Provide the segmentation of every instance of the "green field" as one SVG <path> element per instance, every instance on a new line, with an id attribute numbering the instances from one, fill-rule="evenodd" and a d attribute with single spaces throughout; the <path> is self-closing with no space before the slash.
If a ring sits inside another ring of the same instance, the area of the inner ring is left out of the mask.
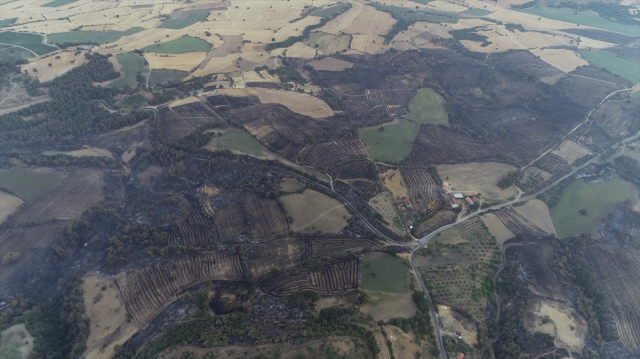
<path id="1" fill-rule="evenodd" d="M 473 9 L 469 9 L 461 12 L 464 14 L 472 15 L 477 16 L 485 16 L 491 14 L 491 11 L 486 10 L 482 9 L 474 8 Z"/>
<path id="2" fill-rule="evenodd" d="M 8 18 L 10 19 L 6 19 L 0 20 L 0 28 L 3 27 L 10 26 L 18 18 Z"/>
<path id="3" fill-rule="evenodd" d="M 409 102 L 409 112 L 407 118 L 418 123 L 423 124 L 440 125 L 449 126 L 447 114 L 443 106 L 443 100 L 441 96 L 429 88 L 425 88 L 418 91 L 415 97 Z"/>
<path id="4" fill-rule="evenodd" d="M 134 94 L 136 95 L 131 96 L 118 104 L 122 108 L 137 108 L 145 106 L 147 102 L 147 98 L 139 94 Z"/>
<path id="5" fill-rule="evenodd" d="M 264 153 L 260 144 L 257 140 L 245 132 L 237 129 L 228 129 L 223 133 L 222 138 L 218 138 L 214 137 L 210 143 L 214 143 L 213 146 L 207 145 L 210 150 L 221 150 L 225 149 L 242 153 L 256 157 L 264 156 Z"/>
<path id="6" fill-rule="evenodd" d="M 11 32 L 13 31 L 5 31 L 0 33 L 0 43 L 16 45 L 17 46 L 21 46 L 30 50 L 34 52 L 39 55 L 42 55 L 56 50 L 55 47 L 43 44 L 43 37 L 39 35 L 34 34 Z"/>
<path id="7" fill-rule="evenodd" d="M 12 61 L 26 59 L 30 58 L 35 57 L 30 51 L 17 47 L 9 45 L 0 45 L 0 61 Z"/>
<path id="8" fill-rule="evenodd" d="M 387 254 L 383 254 L 378 258 L 363 260 L 362 269 L 362 279 L 361 288 L 364 290 L 387 293 L 404 293 L 408 291 L 408 276 L 409 268 L 399 259 Z"/>
<path id="9" fill-rule="evenodd" d="M 71 43 L 96 43 L 101 44 L 115 42 L 123 36 L 125 36 L 133 34 L 143 30 L 143 27 L 136 27 L 123 31 L 118 31 L 114 30 L 104 31 L 88 31 L 78 30 L 69 32 L 57 33 L 49 35 L 49 42 L 57 44 L 62 44 L 66 42 Z"/>
<path id="10" fill-rule="evenodd" d="M 152 69 L 149 75 L 148 81 L 149 85 L 155 85 L 164 83 L 175 82 L 179 82 L 189 74 L 188 72 L 180 70 L 168 69 Z"/>
<path id="11" fill-rule="evenodd" d="M 614 74 L 616 74 L 623 78 L 636 83 L 640 82 L 640 65 L 624 59 L 617 57 L 614 53 L 606 51 L 580 51 L 581 56 L 590 63 L 598 67 L 604 68 Z"/>
<path id="12" fill-rule="evenodd" d="M 399 120 L 398 124 L 378 126 L 363 130 L 360 137 L 366 146 L 370 154 L 375 160 L 387 162 L 399 162 L 410 155 L 414 140 L 419 130 L 419 124 L 404 120 Z M 384 131 L 379 131 L 380 127 L 384 127 Z"/>
<path id="13" fill-rule="evenodd" d="M 165 53 L 175 53 L 198 52 L 208 52 L 212 45 L 204 40 L 187 36 L 166 42 L 148 46 L 141 50 L 148 52 Z"/>
<path id="14" fill-rule="evenodd" d="M 595 225 L 605 216 L 610 205 L 622 202 L 631 198 L 631 191 L 634 185 L 617 177 L 607 182 L 590 185 L 581 180 L 578 180 L 570 184 L 564 191 L 558 203 L 550 209 L 550 214 L 559 237 L 565 237 L 587 232 L 596 233 Z M 587 215 L 580 215 L 579 209 L 587 209 Z"/>
<path id="15" fill-rule="evenodd" d="M 166 28 L 175 29 L 181 29 L 194 24 L 197 22 L 206 20 L 209 14 L 209 11 L 194 11 L 190 13 L 184 18 L 180 18 L 172 19 L 168 20 L 163 23 L 162 27 Z"/>
<path id="16" fill-rule="evenodd" d="M 318 9 L 314 10 L 310 13 L 309 14 L 310 16 L 325 17 L 331 16 L 337 13 L 349 5 L 345 4 L 347 3 L 340 3 L 340 4 L 323 9 Z"/>
<path id="17" fill-rule="evenodd" d="M 576 24 L 590 26 L 636 36 L 640 35 L 640 26 L 627 25 L 616 23 L 601 17 L 597 13 L 590 11 L 578 11 L 578 15 L 574 15 L 575 10 L 565 9 L 543 8 L 532 7 L 532 8 L 517 10 L 518 11 L 555 20 L 563 21 Z"/>
<path id="18" fill-rule="evenodd" d="M 148 69 L 144 64 L 144 59 L 134 53 L 128 53 L 126 54 L 116 55 L 116 59 L 122 66 L 121 72 L 125 75 L 119 79 L 111 84 L 110 87 L 121 88 L 125 86 L 136 87 L 136 78 L 138 71 L 141 71 L 145 76 Z"/>
<path id="19" fill-rule="evenodd" d="M 78 1 L 76 0 L 55 0 L 48 3 L 41 5 L 43 7 L 57 7 L 66 5 Z"/>
<path id="20" fill-rule="evenodd" d="M 46 171 L 40 171 L 24 168 L 14 168 L 10 169 L 4 169 L 0 170 L 0 187 L 4 187 L 26 202 L 30 202 L 41 195 L 50 191 L 58 187 L 64 178 L 64 174 L 60 172 Z"/>

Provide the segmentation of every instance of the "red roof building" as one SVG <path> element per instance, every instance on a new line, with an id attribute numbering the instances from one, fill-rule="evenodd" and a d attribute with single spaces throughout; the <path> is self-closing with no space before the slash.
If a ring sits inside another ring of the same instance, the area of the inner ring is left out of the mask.
<path id="1" fill-rule="evenodd" d="M 455 334 L 456 336 L 461 337 L 462 335 L 463 334 L 459 331 L 456 331 Z"/>
<path id="2" fill-rule="evenodd" d="M 413 205 L 411 201 L 409 200 L 405 200 L 404 202 L 408 209 L 409 208 L 413 208 Z"/>
<path id="3" fill-rule="evenodd" d="M 466 202 L 470 205 L 473 205 L 474 203 L 469 197 L 465 197 Z"/>
<path id="4" fill-rule="evenodd" d="M 457 359 L 463 359 L 464 357 L 464 353 L 459 353 L 457 357 Z"/>
<path id="5" fill-rule="evenodd" d="M 453 193 L 450 192 L 448 193 L 453 203 L 456 203 L 456 199 Z"/>

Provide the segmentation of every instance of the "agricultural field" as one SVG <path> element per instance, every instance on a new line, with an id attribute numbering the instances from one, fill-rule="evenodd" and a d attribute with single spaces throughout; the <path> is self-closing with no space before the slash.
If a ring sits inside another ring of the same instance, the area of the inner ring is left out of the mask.
<path id="1" fill-rule="evenodd" d="M 520 236 L 527 236 L 546 237 L 549 233 L 543 230 L 532 221 L 519 212 L 514 209 L 516 208 L 508 206 L 510 207 L 505 207 L 497 211 L 493 212 L 498 219 L 513 233 Z M 545 218 L 543 214 L 537 214 L 537 220 L 548 227 L 550 223 L 544 222 Z M 532 210 L 528 209 L 527 211 L 523 211 L 522 213 L 531 214 Z"/>
<path id="2" fill-rule="evenodd" d="M 572 183 L 564 189 L 563 193 L 558 203 L 550 209 L 551 218 L 557 231 L 558 237 L 563 237 L 577 235 L 588 232 L 597 238 L 600 236 L 595 227 L 604 217 L 607 213 L 611 205 L 625 201 L 627 199 L 632 199 L 632 191 L 635 187 L 630 183 L 617 177 L 606 182 L 594 184 L 588 184 L 582 180 L 578 180 Z M 578 212 L 582 209 L 587 209 L 587 214 L 583 215 Z"/>
<path id="3" fill-rule="evenodd" d="M 70 4 L 71 3 L 78 1 L 76 0 L 54 0 L 50 2 L 48 2 L 42 5 L 44 7 L 58 7 Z"/>
<path id="4" fill-rule="evenodd" d="M 117 41 L 122 37 L 137 33 L 145 29 L 141 27 L 134 27 L 125 31 L 112 30 L 104 31 L 89 31 L 79 30 L 68 32 L 56 33 L 48 35 L 48 42 L 53 44 L 76 43 L 96 43 L 100 44 L 111 43 Z"/>
<path id="5" fill-rule="evenodd" d="M 382 293 L 389 293 L 400 294 L 408 292 L 409 270 L 408 265 L 398 258 L 385 253 L 373 252 L 362 255 L 362 280 L 361 289 L 368 291 Z"/>
<path id="6" fill-rule="evenodd" d="M 34 53 L 38 56 L 46 54 L 56 50 L 57 48 L 49 45 L 43 44 L 43 36 L 35 34 L 20 33 L 9 31 L 0 32 L 0 43 L 14 45 L 18 47 L 23 47 Z"/>
<path id="7" fill-rule="evenodd" d="M 6 192 L 0 191 L 0 223 L 4 222 L 4 221 L 8 216 L 16 211 L 24 202 L 24 201 L 17 197 Z"/>
<path id="8" fill-rule="evenodd" d="M 174 69 L 189 72 L 198 66 L 206 57 L 206 52 L 193 52 L 170 54 L 160 54 L 152 52 L 145 54 L 145 58 L 152 69 Z"/>
<path id="9" fill-rule="evenodd" d="M 441 96 L 429 88 L 425 88 L 418 91 L 416 95 L 409 103 L 409 113 L 406 118 L 408 119 L 421 124 L 439 125 L 449 126 L 447 115 L 443 105 L 443 100 Z"/>
<path id="10" fill-rule="evenodd" d="M 264 157 L 265 155 L 263 148 L 257 140 L 245 132 L 237 129 L 230 128 L 220 131 L 213 130 L 214 132 L 223 134 L 221 136 L 217 135 L 211 138 L 211 140 L 203 147 L 206 149 L 211 151 L 222 150 L 229 150 L 235 153 L 245 154 L 256 157 Z"/>
<path id="11" fill-rule="evenodd" d="M 515 234 L 508 229 L 497 216 L 489 214 L 479 216 L 479 217 L 492 235 L 496 238 L 496 241 L 501 248 L 507 240 L 515 237 Z"/>
<path id="12" fill-rule="evenodd" d="M 41 82 L 49 81 L 69 71 L 74 68 L 83 64 L 87 61 L 83 53 L 79 54 L 69 51 L 62 52 L 57 52 L 51 55 L 53 57 L 46 57 L 37 59 L 34 61 L 21 66 L 22 72 L 27 71 L 34 74 Z"/>
<path id="13" fill-rule="evenodd" d="M 419 124 L 402 119 L 397 119 L 392 122 L 373 127 L 360 129 L 360 137 L 366 146 L 369 153 L 374 160 L 385 162 L 398 163 L 410 155 L 414 140 L 417 135 L 419 128 Z"/>
<path id="14" fill-rule="evenodd" d="M 26 49 L 10 45 L 0 45 L 0 61 L 10 61 L 23 60 L 31 58 L 35 56 L 33 53 Z"/>
<path id="15" fill-rule="evenodd" d="M 395 207 L 395 202 L 392 198 L 389 193 L 385 191 L 373 197 L 369 200 L 368 204 L 378 212 L 388 224 L 387 227 L 396 233 L 400 235 L 404 235 L 404 229 L 400 221 L 399 215 Z"/>
<path id="16" fill-rule="evenodd" d="M 409 199 L 413 202 L 415 211 L 421 216 L 427 215 L 437 210 L 443 206 L 444 202 L 444 194 L 436 172 L 435 168 L 423 166 L 417 166 L 415 167 L 402 167 L 401 169 L 403 176 L 408 188 Z"/>
<path id="17" fill-rule="evenodd" d="M 491 162 L 482 163 L 478 162 L 471 162 L 471 163 L 452 165 L 440 165 L 436 166 L 439 175 L 452 192 L 460 192 L 466 195 L 477 195 L 479 192 L 484 200 L 491 201 L 503 201 L 509 198 L 517 196 L 517 190 L 513 186 L 502 190 L 496 185 L 500 180 L 509 173 L 515 171 L 515 167 L 501 163 Z"/>
<path id="18" fill-rule="evenodd" d="M 42 154 L 47 156 L 51 155 L 60 154 L 66 155 L 74 157 L 83 157 L 87 156 L 98 157 L 107 157 L 111 159 L 115 159 L 110 151 L 103 149 L 94 147 L 90 147 L 86 145 L 81 150 L 65 151 L 43 151 Z"/>
<path id="19" fill-rule="evenodd" d="M 82 288 L 88 300 L 85 300 L 86 312 L 92 323 L 87 341 L 87 347 L 85 350 L 85 356 L 94 358 L 103 359 L 111 358 L 114 354 L 114 346 L 121 345 L 133 335 L 139 328 L 135 325 L 127 320 L 128 313 L 119 290 L 113 277 L 108 277 L 98 273 L 89 273 L 83 278 Z"/>
<path id="20" fill-rule="evenodd" d="M 144 63 L 144 59 L 134 53 L 127 53 L 114 56 L 120 65 L 120 71 L 123 75 L 117 80 L 109 85 L 112 87 L 121 88 L 125 86 L 135 87 L 137 82 L 136 78 L 138 73 L 139 72 L 145 76 L 148 69 Z"/>
<path id="21" fill-rule="evenodd" d="M 148 82 L 150 86 L 154 86 L 159 84 L 163 84 L 173 82 L 179 82 L 187 76 L 188 72 L 186 71 L 170 69 L 152 69 L 149 73 L 148 78 Z"/>
<path id="22" fill-rule="evenodd" d="M 43 169 L 13 168 L 11 169 L 0 169 L 0 186 L 9 190 L 24 201 L 28 203 L 42 195 L 53 190 L 59 186 L 67 175 L 66 173 L 52 170 Z"/>
<path id="23" fill-rule="evenodd" d="M 0 28 L 9 26 L 13 24 L 17 19 L 18 18 L 11 18 L 7 19 L 4 19 L 0 20 Z"/>
<path id="24" fill-rule="evenodd" d="M 620 339 L 626 348 L 635 354 L 640 353 L 640 307 L 637 299 L 640 292 L 640 284 L 637 276 L 628 274 L 640 272 L 640 258 L 636 252 L 606 246 L 596 245 L 587 248 L 586 255 L 589 265 L 595 273 L 600 285 L 604 287 L 609 298 L 609 305 L 616 322 Z"/>
<path id="25" fill-rule="evenodd" d="M 476 320 L 482 320 L 485 307 L 487 302 L 485 298 L 491 293 L 487 291 L 487 282 L 492 281 L 493 275 L 499 264 L 501 255 L 497 243 L 481 220 L 477 218 L 473 218 L 438 234 L 430 240 L 426 249 L 422 249 L 416 255 L 416 265 L 427 280 L 427 286 L 433 287 L 430 292 L 438 303 L 455 308 L 462 309 L 468 313 Z"/>
<path id="26" fill-rule="evenodd" d="M 0 332 L 0 358 L 15 359 L 27 359 L 32 351 L 34 343 L 34 339 L 26 328 L 24 323 L 14 325 Z"/>
<path id="27" fill-rule="evenodd" d="M 623 78 L 635 83 L 640 82 L 640 74 L 637 70 L 637 64 L 622 58 L 618 57 L 614 53 L 602 50 L 603 51 L 580 51 L 581 56 L 590 63 L 595 66 L 604 68 L 612 73 L 620 76 Z"/>
<path id="28" fill-rule="evenodd" d="M 315 97 L 308 94 L 295 91 L 285 91 L 262 88 L 251 88 L 246 89 L 247 93 L 257 95 L 261 103 L 278 103 L 284 105 L 292 111 L 296 113 L 318 119 L 328 117 L 333 115 L 333 112 L 329 106 L 323 101 Z"/>
<path id="29" fill-rule="evenodd" d="M 347 220 L 352 217 L 343 204 L 334 199 L 323 194 L 307 188 L 303 193 L 297 193 L 281 197 L 282 202 L 286 208 L 286 211 L 293 220 L 291 224 L 291 230 L 304 233 L 314 233 L 318 231 L 325 233 L 339 233 L 347 224 Z"/>
<path id="30" fill-rule="evenodd" d="M 604 18 L 600 16 L 596 13 L 591 11 L 578 11 L 578 15 L 574 15 L 575 10 L 567 9 L 560 9 L 537 7 L 533 7 L 528 9 L 518 10 L 520 12 L 549 19 L 561 21 L 576 24 L 594 27 L 635 36 L 640 35 L 640 30 L 636 26 L 617 23 Z"/>
<path id="31" fill-rule="evenodd" d="M 141 95 L 137 94 L 136 94 L 125 99 L 118 104 L 121 108 L 138 108 L 142 107 L 146 105 L 148 99 Z"/>
<path id="32" fill-rule="evenodd" d="M 310 66 L 314 68 L 314 70 L 329 71 L 342 71 L 348 68 L 351 68 L 354 64 L 351 62 L 331 57 L 326 57 L 322 59 L 315 61 L 309 63 Z"/>
<path id="33" fill-rule="evenodd" d="M 203 39 L 186 36 L 182 37 L 177 39 L 159 43 L 155 45 L 150 45 L 141 49 L 143 51 L 147 52 L 164 53 L 179 54 L 193 52 L 207 52 L 213 46 Z"/>
<path id="34" fill-rule="evenodd" d="M 332 54 L 337 52 L 341 52 L 346 49 L 349 49 L 350 42 L 352 37 L 348 35 L 334 35 L 322 32 L 313 32 L 305 43 L 318 50 L 326 54 Z"/>
<path id="35" fill-rule="evenodd" d="M 591 151 L 590 151 L 574 142 L 573 141 L 565 140 L 558 147 L 554 149 L 551 153 L 563 159 L 570 164 L 574 163 L 578 159 L 587 155 L 591 155 Z"/>
<path id="36" fill-rule="evenodd" d="M 574 71 L 578 67 L 590 64 L 586 61 L 575 52 L 570 50 L 558 49 L 531 49 L 530 51 L 535 55 L 540 57 L 543 61 L 563 71 L 568 72 Z"/>
<path id="37" fill-rule="evenodd" d="M 181 29 L 202 21 L 205 21 L 209 15 L 209 11 L 186 11 L 182 12 L 177 12 L 172 14 L 170 19 L 162 23 L 162 28 L 177 29 Z"/>
<path id="38" fill-rule="evenodd" d="M 404 179 L 398 167 L 385 165 L 383 164 L 377 163 L 376 166 L 380 175 L 380 177 L 385 186 L 392 192 L 395 202 L 402 200 L 409 198 L 408 197 L 407 187 L 404 182 Z"/>
<path id="39" fill-rule="evenodd" d="M 463 335 L 463 339 L 466 344 L 470 346 L 476 345 L 477 341 L 477 329 L 474 322 L 457 311 L 453 308 L 443 305 L 438 305 L 439 320 L 441 324 L 441 328 L 446 331 L 456 333 L 454 332 L 460 331 Z"/>
<path id="40" fill-rule="evenodd" d="M 515 210 L 525 218 L 530 221 L 535 225 L 547 233 L 552 234 L 557 234 L 552 220 L 550 216 L 548 206 L 542 201 L 537 199 L 533 199 L 528 201 L 522 206 L 515 207 Z"/>

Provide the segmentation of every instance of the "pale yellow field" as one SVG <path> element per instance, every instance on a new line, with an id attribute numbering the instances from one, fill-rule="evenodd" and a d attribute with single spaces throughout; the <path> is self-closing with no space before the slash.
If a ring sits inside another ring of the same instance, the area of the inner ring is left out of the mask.
<path id="1" fill-rule="evenodd" d="M 405 231 L 396 227 L 393 223 L 394 223 L 394 219 L 399 217 L 395 206 L 395 202 L 391 196 L 387 191 L 384 191 L 369 200 L 368 204 L 375 209 L 378 213 L 382 215 L 385 221 L 389 223 L 388 228 L 394 232 L 400 235 L 404 235 Z"/>
<path id="2" fill-rule="evenodd" d="M 326 57 L 321 60 L 315 61 L 308 64 L 316 70 L 329 71 L 342 71 L 347 68 L 351 68 L 354 64 L 351 62 L 346 61 L 330 57 Z"/>
<path id="3" fill-rule="evenodd" d="M 535 48 L 548 47 L 562 45 L 569 45 L 571 40 L 570 36 L 558 35 L 552 35 L 533 31 L 521 32 L 515 29 L 515 33 L 508 31 L 504 30 L 511 39 L 518 44 L 523 46 L 525 48 Z M 502 30 L 501 33 L 505 33 Z"/>
<path id="4" fill-rule="evenodd" d="M 98 157 L 108 157 L 114 160 L 114 158 L 111 152 L 107 150 L 93 147 L 90 147 L 85 145 L 83 149 L 79 150 L 67 151 L 43 151 L 42 154 L 45 155 L 49 155 L 62 154 L 74 157 L 81 157 L 85 156 Z"/>
<path id="5" fill-rule="evenodd" d="M 24 323 L 11 326 L 0 333 L 0 353 L 7 355 L 9 353 L 8 348 L 14 348 L 9 352 L 20 356 L 2 356 L 3 359 L 27 359 L 33 349 L 34 339 L 28 331 Z M 6 349 L 7 352 L 3 353 Z"/>
<path id="6" fill-rule="evenodd" d="M 451 28 L 456 30 L 481 26 L 490 25 L 494 23 L 479 19 L 459 19 L 457 23 L 453 24 L 447 24 L 447 26 L 451 27 Z"/>
<path id="7" fill-rule="evenodd" d="M 492 12 L 500 9 L 500 7 L 496 6 L 495 2 L 493 1 L 468 0 L 464 0 L 463 2 L 472 6 L 472 8 L 476 8 L 483 9 L 488 11 L 492 11 Z"/>
<path id="8" fill-rule="evenodd" d="M 315 97 L 308 94 L 295 91 L 289 91 L 260 88 L 247 88 L 246 91 L 251 94 L 256 94 L 262 103 L 279 103 L 286 106 L 293 111 L 301 114 L 315 118 L 322 118 L 332 116 L 333 112 L 329 106 L 323 101 Z"/>
<path id="9" fill-rule="evenodd" d="M 443 181 L 455 192 L 461 192 L 464 194 L 474 195 L 481 192 L 483 198 L 491 201 L 500 200 L 505 200 L 510 197 L 516 197 L 517 191 L 513 186 L 503 190 L 499 189 L 496 184 L 508 173 L 516 170 L 515 167 L 504 164 L 492 162 L 485 163 L 472 163 L 452 165 L 440 165 L 436 166 L 438 172 Z"/>
<path id="10" fill-rule="evenodd" d="M 374 53 L 382 49 L 384 42 L 384 38 L 380 36 L 358 35 L 354 35 L 351 44 L 351 49 L 363 52 L 370 53 Z"/>
<path id="11" fill-rule="evenodd" d="M 365 314 L 371 315 L 375 321 L 381 320 L 386 321 L 392 318 L 398 317 L 409 318 L 413 316 L 418 309 L 414 301 L 413 302 L 411 291 L 403 294 L 392 294 L 373 292 L 367 292 L 369 296 L 369 302 L 368 302 L 360 308 L 360 311 Z"/>
<path id="12" fill-rule="evenodd" d="M 443 1 L 438 0 L 427 3 L 427 7 L 433 8 L 439 10 L 453 12 L 461 12 L 467 10 L 468 8 L 463 6 Z"/>
<path id="13" fill-rule="evenodd" d="M 300 42 L 298 42 L 293 45 L 287 48 L 281 48 L 271 51 L 270 57 L 282 56 L 298 58 L 310 59 L 316 57 L 316 49 Z"/>
<path id="14" fill-rule="evenodd" d="M 442 323 L 443 327 L 445 331 L 456 333 L 454 332 L 459 331 L 463 334 L 463 339 L 465 343 L 471 347 L 475 346 L 477 342 L 477 330 L 473 325 L 469 325 L 465 326 L 464 323 L 456 319 L 455 319 L 450 307 L 442 305 L 438 305 L 439 314 L 439 318 Z"/>
<path id="15" fill-rule="evenodd" d="M 508 240 L 516 236 L 499 220 L 497 216 L 490 214 L 480 216 L 480 218 L 487 227 L 492 235 L 496 237 L 496 241 L 500 247 Z"/>
<path id="16" fill-rule="evenodd" d="M 21 66 L 22 71 L 26 70 L 30 73 L 28 74 L 37 76 L 41 82 L 49 81 L 50 80 L 65 73 L 73 68 L 87 62 L 83 52 L 82 54 L 74 55 L 74 51 L 69 51 L 67 52 L 56 52 L 56 55 L 44 58 L 37 58 L 32 62 Z M 38 72 L 33 72 L 34 67 Z M 60 59 L 56 59 L 59 55 Z M 53 66 L 48 66 L 49 63 Z"/>
<path id="17" fill-rule="evenodd" d="M 407 199 L 408 195 L 407 188 L 405 184 L 399 169 L 389 170 L 383 173 L 380 173 L 380 177 L 387 188 L 391 191 L 394 196 L 396 201 Z"/>
<path id="18" fill-rule="evenodd" d="M 300 182 L 296 179 L 295 178 L 287 177 L 288 178 L 284 178 L 279 187 L 282 191 L 289 192 L 294 192 L 299 190 L 304 187 L 304 184 Z"/>
<path id="19" fill-rule="evenodd" d="M 524 26 L 529 26 L 540 29 L 565 29 L 578 27 L 576 24 L 560 21 L 548 19 L 543 17 L 538 21 L 538 16 L 527 14 L 505 9 L 501 9 L 487 16 L 504 22 L 520 24 Z"/>
<path id="20" fill-rule="evenodd" d="M 546 232 L 551 234 L 557 234 L 549 213 L 549 210 L 547 206 L 543 201 L 536 199 L 532 199 L 522 206 L 514 207 L 516 211 L 540 228 Z"/>
<path id="21" fill-rule="evenodd" d="M 324 26 L 318 29 L 320 31 L 335 35 L 337 35 L 346 30 L 359 16 L 364 10 L 367 6 L 362 3 L 355 1 L 351 1 L 352 8 L 346 12 L 340 15 L 334 19 L 330 21 Z"/>
<path id="22" fill-rule="evenodd" d="M 526 311 L 534 315 L 525 315 L 525 326 L 530 333 L 541 332 L 552 335 L 556 338 L 554 345 L 574 352 L 582 352 L 588 332 L 588 325 L 586 320 L 573 308 L 566 303 L 547 300 L 536 300 Z M 542 320 L 545 318 L 549 319 L 549 323 L 543 325 Z"/>
<path id="23" fill-rule="evenodd" d="M 337 233 L 347 225 L 347 220 L 352 217 L 342 203 L 321 193 L 308 189 L 301 194 L 294 194 L 282 197 L 281 199 L 285 206 L 288 214 L 294 219 L 291 225 L 292 230 L 298 232 L 313 233 L 320 230 L 324 233 Z"/>
<path id="24" fill-rule="evenodd" d="M 18 209 L 24 202 L 23 200 L 13 195 L 0 191 L 0 223 L 4 222 L 7 217 Z"/>
<path id="25" fill-rule="evenodd" d="M 269 53 L 266 52 L 262 53 L 254 52 L 256 53 L 235 53 L 227 55 L 223 57 L 217 57 L 208 62 L 204 68 L 196 70 L 191 76 L 204 76 L 210 74 L 237 71 L 239 68 L 235 65 L 238 59 L 247 60 L 257 63 L 261 62 L 269 58 Z"/>
<path id="26" fill-rule="evenodd" d="M 574 51 L 562 49 L 531 49 L 530 51 L 544 61 L 553 66 L 563 71 L 568 72 L 575 70 L 578 66 L 588 65 L 588 62 L 583 59 Z"/>
<path id="27" fill-rule="evenodd" d="M 370 6 L 365 6 L 363 10 L 359 14 L 350 25 L 343 30 L 344 32 L 349 34 L 370 35 L 385 35 L 391 28 L 395 24 L 396 20 L 392 18 L 391 14 L 377 10 Z"/>
<path id="28" fill-rule="evenodd" d="M 552 152 L 552 153 L 561 157 L 571 164 L 577 159 L 586 155 L 592 154 L 591 152 L 583 147 L 572 141 L 565 140 L 556 148 Z"/>
<path id="29" fill-rule="evenodd" d="M 90 332 L 86 342 L 87 347 L 82 357 L 91 358 L 104 359 L 111 358 L 114 354 L 113 350 L 115 345 L 120 345 L 134 335 L 138 329 L 133 322 L 127 319 L 127 311 L 118 288 L 114 281 L 113 277 L 107 277 L 98 273 L 90 272 L 85 276 L 82 287 L 85 293 L 85 300 L 86 314 L 91 321 Z"/>
<path id="30" fill-rule="evenodd" d="M 191 96 L 181 99 L 177 100 L 169 104 L 168 106 L 171 108 L 178 106 L 196 102 L 197 102 L 201 101 L 195 96 Z"/>
<path id="31" fill-rule="evenodd" d="M 152 69 L 173 69 L 185 71 L 190 71 L 204 60 L 206 56 L 206 52 L 188 52 L 190 53 L 173 54 L 144 53 L 144 56 Z"/>

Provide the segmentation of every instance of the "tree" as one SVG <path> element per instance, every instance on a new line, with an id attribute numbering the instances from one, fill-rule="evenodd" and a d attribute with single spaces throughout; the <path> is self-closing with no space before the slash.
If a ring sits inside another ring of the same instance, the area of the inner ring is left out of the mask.
<path id="1" fill-rule="evenodd" d="M 586 216 L 588 213 L 587 209 L 580 209 L 579 211 L 580 215 Z"/>
<path id="2" fill-rule="evenodd" d="M 379 129 L 379 132 L 384 132 L 384 128 L 382 125 Z"/>

